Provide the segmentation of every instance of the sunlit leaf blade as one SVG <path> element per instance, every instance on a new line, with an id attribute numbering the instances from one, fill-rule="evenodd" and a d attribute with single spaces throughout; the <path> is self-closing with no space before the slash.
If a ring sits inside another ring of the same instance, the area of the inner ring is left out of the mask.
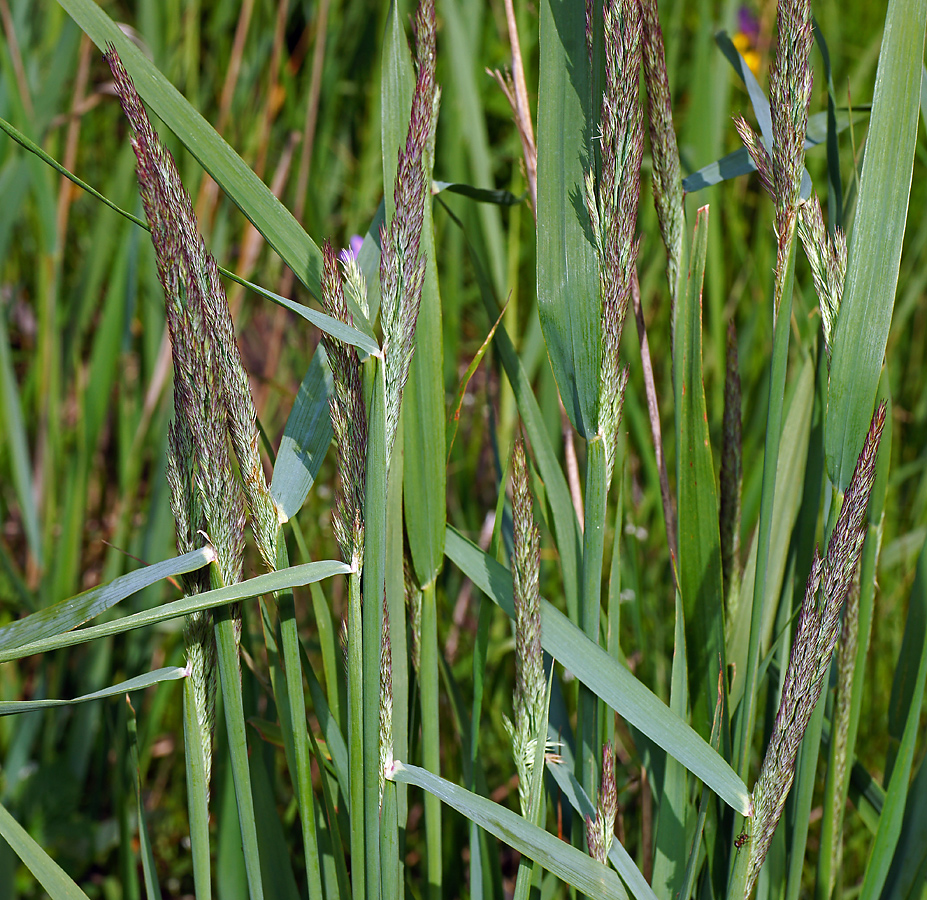
<path id="1" fill-rule="evenodd" d="M 17 856 L 23 861 L 47 892 L 52 900 L 88 900 L 87 896 L 69 877 L 65 872 L 32 838 L 12 816 L 4 805 L 0 805 L 0 834 Z"/>
<path id="2" fill-rule="evenodd" d="M 324 560 L 265 574 L 249 580 L 168 603 L 103 624 L 65 633 L 56 633 L 42 639 L 0 651 L 0 662 L 74 645 L 165 621 L 201 610 L 223 606 L 233 602 L 308 584 L 339 574 L 348 574 L 351 567 L 338 561 Z"/>
<path id="3" fill-rule="evenodd" d="M 110 697 L 119 696 L 163 682 L 182 679 L 188 674 L 186 668 L 166 667 L 144 674 L 98 691 L 71 699 L 49 699 L 26 701 L 0 701 L 0 716 L 30 712 L 40 709 L 73 705 Z"/>
<path id="4" fill-rule="evenodd" d="M 673 364 L 676 410 L 677 461 L 678 543 L 679 551 L 678 576 L 685 618 L 690 694 L 692 698 L 692 719 L 699 734 L 706 738 L 710 732 L 713 713 L 712 699 L 724 664 L 723 615 L 718 500 L 710 442 L 702 372 L 702 291 L 708 235 L 708 210 L 706 206 L 698 212 L 692 244 L 688 282 L 675 311 Z"/>
<path id="5" fill-rule="evenodd" d="M 750 807 L 749 795 L 743 782 L 717 752 L 646 687 L 603 649 L 591 641 L 574 625 L 548 602 L 541 599 L 542 647 L 611 707 L 713 789 L 723 801 L 745 815 Z M 513 619 L 512 577 L 509 571 L 449 526 L 445 545 L 448 557 L 488 596 Z"/>
<path id="6" fill-rule="evenodd" d="M 584 170 L 590 168 L 589 154 L 592 92 L 585 34 L 585 16 L 574 14 L 583 8 L 543 0 L 540 10 L 540 66 L 538 96 L 537 163 L 537 268 L 538 308 L 550 359 L 564 406 L 573 424 L 583 436 L 595 433 L 597 422 L 598 384 L 601 352 L 599 287 L 591 230 L 583 201 Z"/>
<path id="7" fill-rule="evenodd" d="M 891 0 L 888 8 L 875 85 L 870 128 L 867 138 L 855 218 L 850 239 L 846 284 L 834 336 L 825 431 L 825 456 L 829 478 L 841 491 L 847 488 L 870 422 L 892 316 L 911 184 L 921 88 L 921 76 L 927 18 L 927 0 Z"/>
<path id="8" fill-rule="evenodd" d="M 109 16 L 92 0 L 59 0 L 60 4 L 102 52 L 109 42 L 114 45 L 140 96 L 198 160 L 231 200 L 235 203 L 313 295 L 319 298 L 322 261 L 321 252 L 292 215 L 252 170 L 203 117 L 157 69 Z"/>
<path id="9" fill-rule="evenodd" d="M 15 621 L 0 629 L 0 653 L 37 642 L 44 638 L 70 631 L 117 604 L 122 600 L 162 579 L 194 571 L 208 564 L 213 557 L 213 551 L 208 548 L 202 548 L 183 555 L 135 570 L 110 582 L 36 612 L 26 618 Z"/>
<path id="10" fill-rule="evenodd" d="M 287 520 L 292 518 L 302 506 L 320 468 L 332 439 L 332 431 L 329 402 L 332 385 L 332 378 L 324 347 L 320 342 L 317 348 L 301 384 L 286 424 L 275 463 L 271 485 L 271 494 Z"/>
<path id="11" fill-rule="evenodd" d="M 534 825 L 515 813 L 486 798 L 466 790 L 421 768 L 395 761 L 390 776 L 391 780 L 417 785 L 433 795 L 524 855 L 538 862 L 546 869 L 587 895 L 602 899 L 627 900 L 628 895 L 616 873 L 599 863 L 584 853 Z"/>

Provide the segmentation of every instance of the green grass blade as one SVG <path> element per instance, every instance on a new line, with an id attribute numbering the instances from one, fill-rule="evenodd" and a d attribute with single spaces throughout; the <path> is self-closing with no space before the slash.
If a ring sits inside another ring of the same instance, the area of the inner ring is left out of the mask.
<path id="1" fill-rule="evenodd" d="M 591 238 L 591 228 L 583 201 L 585 171 L 591 164 L 592 83 L 586 45 L 585 18 L 578 7 L 543 0 L 540 9 L 540 67 L 538 93 L 537 149 L 537 288 L 539 313 L 550 359 L 564 406 L 575 428 L 584 436 L 596 434 L 598 422 L 598 389 L 601 353 L 601 309 L 596 258 Z"/>
<path id="2" fill-rule="evenodd" d="M 927 876 L 927 760 L 922 759 L 907 796 L 904 818 L 891 866 L 887 875 L 881 896 L 885 900 L 892 898 L 899 900 L 916 900 Z"/>
<path id="3" fill-rule="evenodd" d="M 325 560 L 293 567 L 283 571 L 270 573 L 236 584 L 164 604 L 153 609 L 126 616 L 111 622 L 65 633 L 57 633 L 39 640 L 0 651 L 0 663 L 25 656 L 79 644 L 187 615 L 200 610 L 223 606 L 236 601 L 250 599 L 264 594 L 304 585 L 336 575 L 350 573 L 350 567 L 341 562 Z"/>
<path id="4" fill-rule="evenodd" d="M 689 274 L 686 289 L 676 307 L 673 351 L 676 411 L 679 583 L 685 616 L 690 691 L 692 700 L 692 721 L 697 732 L 705 738 L 710 734 L 713 712 L 713 698 L 717 688 L 719 671 L 724 671 L 723 616 L 718 498 L 709 438 L 702 369 L 702 292 L 708 237 L 708 209 L 703 207 L 698 213 L 691 247 Z M 727 727 L 723 724 L 721 746 L 725 748 Z"/>
<path id="5" fill-rule="evenodd" d="M 286 685 L 286 697 L 275 697 L 278 706 L 287 705 L 286 715 L 281 709 L 280 716 L 282 726 L 291 730 L 294 770 L 290 775 L 296 786 L 297 800 L 302 830 L 307 887 L 310 896 L 322 896 L 322 884 L 312 785 L 311 761 L 300 652 L 301 645 L 297 629 L 295 606 L 292 590 L 280 592 L 277 598 L 283 663 Z M 287 569 L 289 563 L 286 545 L 282 532 L 277 532 L 277 569 Z"/>
<path id="6" fill-rule="evenodd" d="M 263 900 L 263 884 L 248 752 L 241 681 L 238 640 L 235 634 L 235 625 L 228 607 L 223 607 L 216 613 L 214 627 L 220 680 L 228 737 L 228 742 L 247 878 L 251 900 Z"/>
<path id="7" fill-rule="evenodd" d="M 902 737 L 896 753 L 875 839 L 860 894 L 861 900 L 876 900 L 881 894 L 893 860 L 902 825 L 909 788 L 909 780 L 917 739 L 920 732 L 920 718 L 927 679 L 927 544 L 922 551 L 912 589 L 902 645 L 896 670 L 889 710 L 889 721 L 904 722 Z"/>
<path id="8" fill-rule="evenodd" d="M 124 599 L 163 579 L 195 571 L 208 564 L 215 557 L 211 548 L 202 548 L 177 557 L 135 570 L 107 584 L 102 585 L 38 611 L 23 619 L 17 620 L 0 629 L 0 652 L 10 651 L 71 630 L 111 608 Z"/>
<path id="9" fill-rule="evenodd" d="M 51 900 L 88 900 L 87 896 L 69 877 L 65 872 L 29 835 L 2 804 L 0 804 L 0 834 L 14 852 L 27 866 L 50 896 Z"/>
<path id="10" fill-rule="evenodd" d="M 152 671 L 98 691 L 71 699 L 49 699 L 26 701 L 0 701 L 0 716 L 31 712 L 40 709 L 73 705 L 110 697 L 122 696 L 133 691 L 140 690 L 163 682 L 183 679 L 188 674 L 186 668 L 166 667 Z"/>
<path id="11" fill-rule="evenodd" d="M 770 369 L 759 522 L 758 526 L 756 564 L 750 618 L 749 639 L 742 706 L 735 737 L 734 764 L 743 777 L 748 771 L 756 709 L 759 656 L 763 611 L 769 584 L 770 553 L 775 505 L 786 378 L 787 373 L 797 240 L 794 225 L 785 250 L 784 272 L 776 274 L 775 297 L 773 303 L 773 348 Z"/>
<path id="12" fill-rule="evenodd" d="M 655 837 L 652 883 L 658 886 L 660 896 L 675 897 L 680 893 L 685 873 L 685 858 L 680 849 L 686 846 L 688 802 L 687 774 L 684 767 L 668 755 L 665 764 Z M 688 706 L 687 685 L 687 658 L 683 609 L 680 593 L 675 591 L 676 615 L 674 650 L 671 678 L 670 708 L 680 719 L 685 720 Z"/>
<path id="13" fill-rule="evenodd" d="M 382 635 L 386 566 L 387 445 L 386 440 L 385 365 L 378 365 L 375 373 L 369 415 L 364 512 L 365 541 L 364 546 L 362 630 L 363 714 L 363 773 L 358 773 L 352 764 L 351 779 L 361 777 L 363 786 L 366 882 L 367 899 L 378 897 L 380 886 L 380 797 L 379 793 L 380 749 L 379 709 Z M 351 829 L 362 827 L 352 816 Z"/>
<path id="14" fill-rule="evenodd" d="M 153 849 L 149 832 L 143 794 L 141 786 L 141 776 L 138 753 L 138 739 L 136 715 L 131 703 L 127 703 L 128 720 L 127 725 L 130 761 L 135 799 L 135 812 L 138 832 L 139 850 L 143 872 L 147 900 L 161 900 L 161 895 Z"/>
<path id="15" fill-rule="evenodd" d="M 140 95 L 164 123 L 181 141 L 235 204 L 253 224 L 312 294 L 319 298 L 322 261 L 321 251 L 290 213 L 242 159 L 156 68 L 110 17 L 92 0 L 60 0 L 60 4 L 102 52 L 108 42 L 114 45 Z"/>
<path id="16" fill-rule="evenodd" d="M 825 431 L 825 455 L 829 479 L 841 491 L 847 488 L 870 422 L 892 316 L 911 185 L 921 86 L 921 77 L 927 19 L 927 0 L 891 0 L 888 6 L 855 217 L 850 241 L 846 284 L 834 336 Z"/>
<path id="17" fill-rule="evenodd" d="M 483 797 L 472 793 L 421 768 L 395 761 L 390 776 L 391 780 L 418 785 L 524 855 L 538 862 L 545 868 L 587 895 L 605 900 L 627 900 L 627 893 L 619 878 L 612 870 L 593 860 L 587 855 L 527 821 L 515 813 Z"/>
<path id="18" fill-rule="evenodd" d="M 611 707 L 713 789 L 721 799 L 737 811 L 746 814 L 750 807 L 749 795 L 744 784 L 723 758 L 688 725 L 677 716 L 644 685 L 604 650 L 591 642 L 582 632 L 548 602 L 541 599 L 542 647 Z M 468 577 L 513 619 L 514 615 L 511 573 L 449 526 L 446 542 L 446 554 Z"/>
<path id="19" fill-rule="evenodd" d="M 332 387 L 332 378 L 324 347 L 321 342 L 316 349 L 300 387 L 286 424 L 275 463 L 270 490 L 273 497 L 286 519 L 290 519 L 300 510 L 317 475 L 332 439 L 331 419 L 328 400 Z"/>
<path id="20" fill-rule="evenodd" d="M 35 505 L 29 461 L 28 440 L 21 407 L 20 394 L 11 358 L 6 316 L 0 317 L 0 425 L 7 441 L 10 455 L 12 480 L 23 521 L 23 525 L 30 552 L 38 565 L 42 565 L 43 558 L 39 512 Z"/>
<path id="21" fill-rule="evenodd" d="M 192 679 L 186 679 L 184 683 L 183 704 L 183 732 L 187 795 L 187 802 L 194 881 L 197 896 L 212 896 L 211 860 L 209 822 L 209 786 L 207 772 L 209 768 L 197 711 L 197 705 Z"/>

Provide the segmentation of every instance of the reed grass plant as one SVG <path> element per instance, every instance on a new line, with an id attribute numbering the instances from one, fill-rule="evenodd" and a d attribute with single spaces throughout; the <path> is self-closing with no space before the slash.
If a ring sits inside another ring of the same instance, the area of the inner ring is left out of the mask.
<path id="1" fill-rule="evenodd" d="M 888 0 L 887 7 L 793 0 L 745 5 L 628 0 L 380 3 L 236 4 L 0 0 L 0 286 L 0 496 L 5 524 L 0 540 L 0 897 L 105 898 L 542 898 L 914 900 L 927 892 L 927 769 L 922 725 L 927 664 L 927 405 L 923 138 L 927 0 Z"/>

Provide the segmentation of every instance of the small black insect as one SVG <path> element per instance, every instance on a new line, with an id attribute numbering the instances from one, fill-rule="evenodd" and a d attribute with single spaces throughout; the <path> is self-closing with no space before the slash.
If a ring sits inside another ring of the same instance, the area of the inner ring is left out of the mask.
<path id="1" fill-rule="evenodd" d="M 739 850 L 749 841 L 749 835 L 745 832 L 741 832 L 741 834 L 735 839 L 734 844 L 735 848 Z"/>

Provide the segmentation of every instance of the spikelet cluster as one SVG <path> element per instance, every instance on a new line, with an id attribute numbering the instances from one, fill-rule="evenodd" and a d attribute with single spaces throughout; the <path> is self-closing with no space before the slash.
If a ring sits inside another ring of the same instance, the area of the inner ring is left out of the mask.
<path id="1" fill-rule="evenodd" d="M 644 74 L 647 90 L 649 131 L 653 163 L 652 186 L 659 227 L 667 252 L 667 276 L 674 302 L 683 249 L 684 231 L 683 189 L 678 150 L 672 115 L 672 103 L 667 73 L 662 31 L 660 26 L 656 0 L 641 0 L 643 59 Z"/>
<path id="2" fill-rule="evenodd" d="M 505 722 L 513 744 L 513 754 L 519 779 L 519 799 L 522 816 L 528 813 L 531 778 L 539 729 L 543 718 L 546 695 L 541 636 L 539 580 L 540 555 L 539 532 L 534 518 L 524 445 L 520 435 L 514 446 L 512 458 L 512 508 L 514 524 L 512 566 L 514 589 L 516 668 L 514 723 Z"/>
<path id="3" fill-rule="evenodd" d="M 753 794 L 754 821 L 747 889 L 749 893 L 763 863 L 793 780 L 798 749 L 820 695 L 841 629 L 841 614 L 857 568 L 866 532 L 866 511 L 874 479 L 877 453 L 885 418 L 885 406 L 883 402 L 875 413 L 823 560 L 816 550 L 794 638 L 779 707 L 769 744 Z"/>
<path id="4" fill-rule="evenodd" d="M 174 161 L 155 133 L 137 93 L 113 46 L 106 53 L 122 107 L 132 129 L 132 145 L 137 158 L 137 179 L 156 254 L 158 274 L 165 295 L 166 315 L 174 364 L 174 420 L 169 429 L 168 475 L 179 550 L 185 552 L 207 541 L 215 548 L 217 571 L 222 584 L 241 581 L 246 501 L 259 550 L 268 568 L 274 568 L 278 515 L 265 478 L 259 454 L 255 411 L 219 272 L 200 235 L 189 196 L 184 189 Z M 186 622 L 185 641 L 208 771 L 215 700 L 216 666 L 211 614 L 199 612 Z M 195 573 L 184 580 L 187 593 L 198 592 L 210 586 L 205 573 Z M 242 480 L 237 479 L 231 460 L 234 452 Z M 240 608 L 231 611 L 240 634 Z"/>
<path id="5" fill-rule="evenodd" d="M 415 23 L 417 77 L 412 102 L 410 124 L 405 147 L 399 151 L 394 197 L 395 212 L 390 222 L 381 226 L 380 287 L 386 394 L 386 426 L 387 452 L 391 455 L 398 424 L 402 393 L 407 381 L 414 348 L 414 339 L 425 274 L 425 260 L 420 248 L 425 206 L 429 194 L 426 173 L 433 150 L 435 115 L 438 97 L 435 79 L 435 14 L 433 2 L 422 2 L 418 8 Z"/>
<path id="6" fill-rule="evenodd" d="M 602 357 L 599 382 L 599 433 L 605 440 L 608 479 L 613 470 L 627 374 L 620 364 L 619 349 L 639 243 L 634 240 L 640 185 L 640 168 L 643 150 L 642 113 L 638 99 L 641 62 L 641 16 L 637 0 L 611 0 L 604 4 L 605 87 L 601 112 L 601 172 L 598 185 L 591 170 L 587 173 L 584 191 L 598 258 L 600 291 L 602 304 Z"/>
<path id="7" fill-rule="evenodd" d="M 361 377 L 361 364 L 355 348 L 323 333 L 322 337 L 333 376 L 333 389 L 330 399 L 330 410 L 338 464 L 339 480 L 338 496 L 333 517 L 333 526 L 344 560 L 358 572 L 362 566 L 364 547 L 364 505 L 366 478 L 367 420 Z M 348 310 L 336 254 L 331 244 L 327 241 L 323 248 L 323 271 L 321 283 L 322 304 L 326 313 L 345 324 L 352 325 L 354 320 Z"/>
<path id="8" fill-rule="evenodd" d="M 810 265 L 821 316 L 826 357 L 829 367 L 832 353 L 832 343 L 844 287 L 847 264 L 847 248 L 845 235 L 841 228 L 835 228 L 832 234 L 826 232 L 820 203 L 816 195 L 812 196 L 801 205 L 798 220 L 798 232 Z"/>
<path id="9" fill-rule="evenodd" d="M 777 7 L 778 45 L 770 78 L 770 101 L 773 143 L 773 173 L 776 201 L 776 229 L 781 244 L 797 213 L 804 160 L 804 145 L 812 85 L 812 72 L 809 60 L 813 38 L 810 0 L 780 0 Z"/>
<path id="10" fill-rule="evenodd" d="M 587 815 L 585 819 L 585 827 L 589 856 L 606 865 L 614 836 L 614 827 L 617 810 L 617 792 L 614 763 L 615 759 L 613 749 L 610 743 L 606 743 L 603 748 L 603 758 L 600 788 L 597 801 L 595 818 Z"/>

